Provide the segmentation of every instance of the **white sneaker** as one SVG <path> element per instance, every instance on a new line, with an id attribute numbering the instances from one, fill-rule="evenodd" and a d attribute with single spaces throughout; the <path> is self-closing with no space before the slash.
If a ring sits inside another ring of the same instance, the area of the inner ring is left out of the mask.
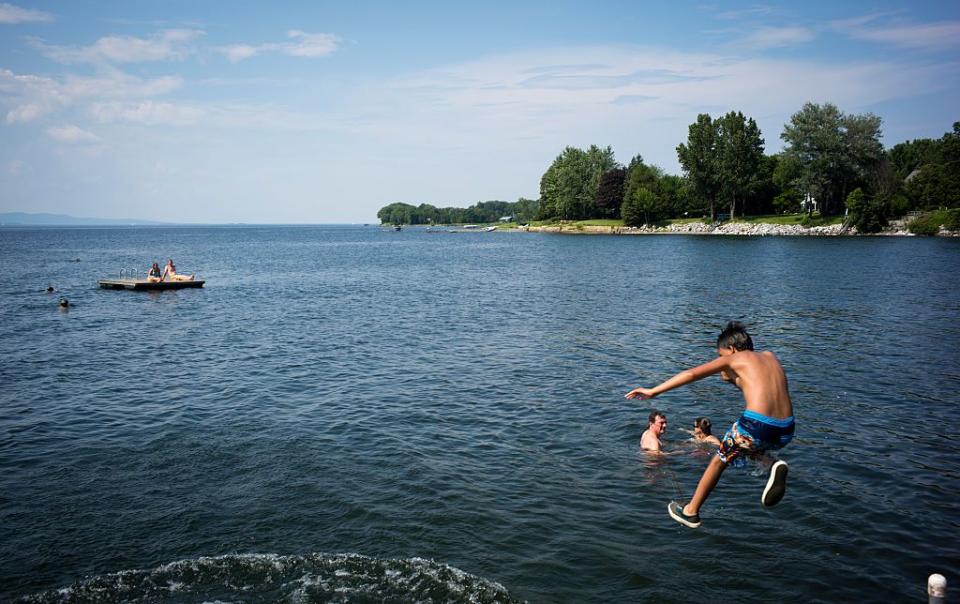
<path id="1" fill-rule="evenodd" d="M 765 488 L 762 494 L 761 499 L 762 504 L 767 507 L 771 507 L 779 503 L 785 494 L 787 477 L 789 468 L 786 462 L 778 460 L 773 465 L 770 470 L 770 474 Z"/>

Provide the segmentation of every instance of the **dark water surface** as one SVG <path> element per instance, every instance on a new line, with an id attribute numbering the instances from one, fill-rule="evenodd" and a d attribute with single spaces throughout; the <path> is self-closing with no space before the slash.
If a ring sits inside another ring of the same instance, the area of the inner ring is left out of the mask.
<path id="1" fill-rule="evenodd" d="M 737 601 L 925 601 L 926 576 L 939 571 L 957 586 L 960 555 L 960 413 L 960 240 L 901 238 L 578 237 L 503 233 L 441 234 L 356 227 L 2 229 L 0 238 L 0 601 L 72 586 L 37 599 L 380 601 L 683 602 L 718 598 Z M 705 509 L 700 530 L 685 529 L 667 517 L 666 502 L 691 492 L 708 458 L 678 430 L 707 414 L 720 431 L 743 409 L 738 392 L 714 378 L 656 399 L 669 416 L 668 447 L 677 453 L 652 462 L 636 448 L 651 404 L 623 400 L 624 392 L 712 358 L 716 331 L 731 317 L 748 322 L 758 348 L 775 350 L 789 373 L 798 423 L 797 438 L 780 456 L 791 464 L 791 485 L 782 504 L 767 511 L 758 502 L 764 478 L 755 471 L 728 471 Z M 170 257 L 207 280 L 205 289 L 152 293 L 99 290 L 95 280 Z M 69 312 L 57 310 L 58 295 L 71 299 Z"/>

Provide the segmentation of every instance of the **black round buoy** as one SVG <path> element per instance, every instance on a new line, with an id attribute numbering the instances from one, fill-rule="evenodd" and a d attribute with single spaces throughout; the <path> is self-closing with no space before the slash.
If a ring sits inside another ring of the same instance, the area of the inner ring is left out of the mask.
<path id="1" fill-rule="evenodd" d="M 67 298 L 61 297 L 59 300 L 59 306 L 62 308 L 68 308 L 69 306 L 69 302 Z"/>
<path id="2" fill-rule="evenodd" d="M 51 293 L 55 292 L 55 288 L 51 285 L 49 285 L 47 289 L 46 288 L 47 293 Z"/>

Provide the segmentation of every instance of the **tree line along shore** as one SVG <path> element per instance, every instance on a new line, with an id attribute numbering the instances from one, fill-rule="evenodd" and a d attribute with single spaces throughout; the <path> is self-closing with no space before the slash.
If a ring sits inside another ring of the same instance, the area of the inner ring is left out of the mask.
<path id="1" fill-rule="evenodd" d="M 682 174 L 668 174 L 637 155 L 624 165 L 616 161 L 612 147 L 565 148 L 540 177 L 540 199 L 519 198 L 516 202 L 484 201 L 465 207 L 438 207 L 428 204 L 391 203 L 377 211 L 381 224 L 425 225 L 506 223 L 532 226 L 535 230 L 635 232 L 690 232 L 704 227 L 681 226 L 694 223 L 707 225 L 712 233 L 723 223 L 735 223 L 829 227 L 837 232 L 876 233 L 891 229 L 926 235 L 960 231 L 960 121 L 938 139 L 914 139 L 885 149 L 881 143 L 882 119 L 874 114 L 847 114 L 832 104 L 806 103 L 784 126 L 779 136 L 786 144 L 781 152 L 769 155 L 764 152 L 765 139 L 754 119 L 736 110 L 715 118 L 702 113 L 689 125 L 687 140 L 675 147 Z"/>

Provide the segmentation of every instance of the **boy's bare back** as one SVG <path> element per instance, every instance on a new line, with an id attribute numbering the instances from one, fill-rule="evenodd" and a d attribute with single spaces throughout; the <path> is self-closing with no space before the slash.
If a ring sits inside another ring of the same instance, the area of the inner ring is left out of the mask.
<path id="1" fill-rule="evenodd" d="M 728 366 L 722 373 L 723 379 L 736 385 L 742 392 L 745 402 L 746 409 L 772 418 L 785 419 L 793 415 L 792 404 L 789 393 L 787 379 L 783 368 L 774 354 L 768 351 L 761 352 L 742 350 L 725 354 L 721 351 L 721 356 L 727 356 Z"/>

